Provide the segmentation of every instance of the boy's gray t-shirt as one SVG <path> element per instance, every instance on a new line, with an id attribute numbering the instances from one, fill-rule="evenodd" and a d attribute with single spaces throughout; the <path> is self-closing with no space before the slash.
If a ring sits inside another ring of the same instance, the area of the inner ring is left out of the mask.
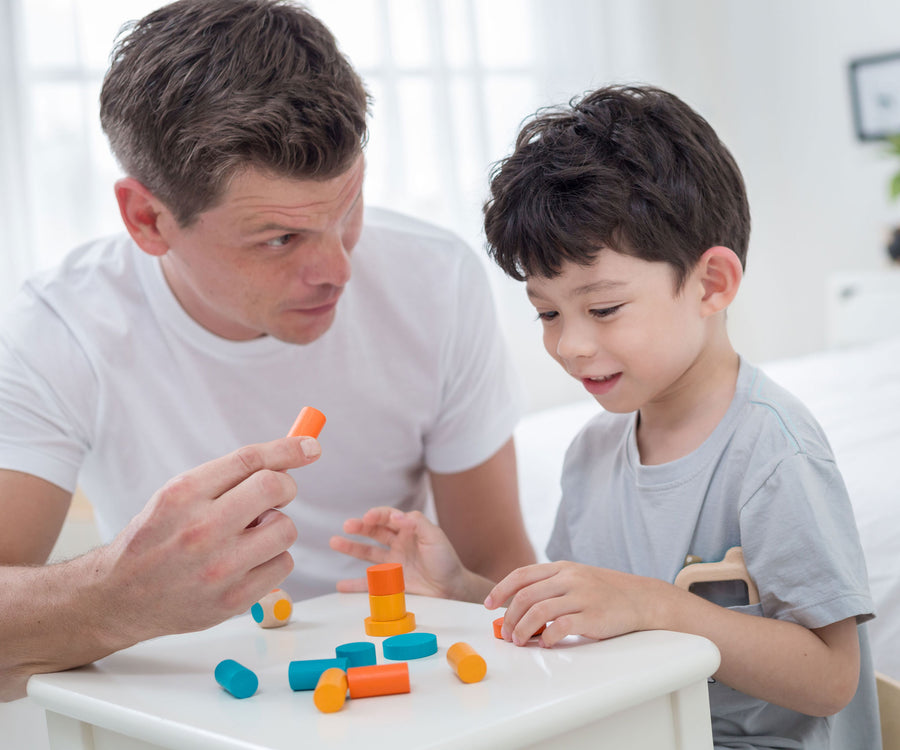
<path id="1" fill-rule="evenodd" d="M 655 466 L 641 466 L 635 435 L 636 414 L 601 413 L 586 424 L 567 451 L 562 478 L 562 500 L 546 553 L 551 560 L 570 560 L 673 582 L 689 553 L 709 562 L 721 560 L 730 547 L 742 546 L 749 573 L 759 589 L 760 603 L 732 608 L 754 615 L 792 621 L 812 630 L 854 616 L 860 624 L 874 616 L 865 563 L 848 495 L 825 435 L 809 411 L 794 397 L 742 358 L 734 400 L 721 422 L 701 447 L 677 461 Z M 710 683 L 710 700 L 716 748 L 794 748 L 881 747 L 874 678 L 865 629 L 860 625 L 861 667 L 859 688 L 853 702 L 833 718 L 810 717 L 750 697 L 718 683 Z"/>

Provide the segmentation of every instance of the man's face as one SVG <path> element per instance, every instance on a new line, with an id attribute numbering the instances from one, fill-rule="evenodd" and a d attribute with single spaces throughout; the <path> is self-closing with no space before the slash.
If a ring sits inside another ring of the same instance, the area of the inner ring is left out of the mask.
<path id="1" fill-rule="evenodd" d="M 635 411 L 649 404 L 664 402 L 690 380 L 690 374 L 703 350 L 706 329 L 698 305 L 699 299 L 690 278 L 681 293 L 676 293 L 674 272 L 667 263 L 647 261 L 604 248 L 589 267 L 566 262 L 557 277 L 529 277 L 525 287 L 542 323 L 545 349 L 608 411 L 620 413 Z"/>
<path id="2" fill-rule="evenodd" d="M 178 226 L 169 213 L 160 219 L 160 230 L 170 247 L 161 260 L 166 279 L 183 308 L 202 326 L 225 339 L 246 340 L 267 334 L 289 343 L 307 344 L 321 337 L 333 322 L 339 297 L 351 276 L 350 255 L 362 231 L 364 162 L 362 155 L 347 172 L 326 181 L 294 180 L 251 170 L 236 174 L 220 203 L 202 213 L 188 228 Z"/>

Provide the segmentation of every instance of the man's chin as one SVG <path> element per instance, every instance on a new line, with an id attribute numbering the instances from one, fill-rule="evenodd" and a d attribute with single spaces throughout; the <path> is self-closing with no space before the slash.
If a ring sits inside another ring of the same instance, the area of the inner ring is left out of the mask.
<path id="1" fill-rule="evenodd" d="M 317 340 L 327 332 L 333 323 L 336 311 L 333 309 L 326 314 L 313 316 L 309 316 L 299 313 L 294 316 L 301 319 L 288 321 L 272 327 L 266 334 L 286 343 L 298 345 L 307 345 Z"/>

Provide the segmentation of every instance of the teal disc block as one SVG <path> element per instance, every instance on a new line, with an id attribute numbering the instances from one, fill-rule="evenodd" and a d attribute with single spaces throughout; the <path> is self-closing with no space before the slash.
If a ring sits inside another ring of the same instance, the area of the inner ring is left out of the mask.
<path id="1" fill-rule="evenodd" d="M 255 622 L 261 623 L 264 617 L 264 612 L 262 606 L 258 603 L 253 604 L 251 608 L 251 615 Z"/>
<path id="2" fill-rule="evenodd" d="M 222 661 L 216 666 L 214 674 L 216 681 L 228 692 L 235 697 L 242 699 L 252 696 L 258 689 L 258 678 L 255 673 L 234 660 L 227 659 Z"/>
<path id="3" fill-rule="evenodd" d="M 288 676 L 291 689 L 295 691 L 314 690 L 322 673 L 330 668 L 336 667 L 346 671 L 348 664 L 347 658 L 332 658 L 328 659 L 319 659 L 291 661 L 288 666 Z"/>
<path id="4" fill-rule="evenodd" d="M 384 658 L 394 661 L 403 661 L 427 657 L 437 652 L 437 640 L 435 634 L 420 632 L 412 632 L 389 637 L 383 641 L 383 652 Z"/>
<path id="5" fill-rule="evenodd" d="M 336 647 L 335 652 L 337 658 L 346 658 L 348 667 L 369 666 L 376 664 L 376 649 L 374 643 L 363 641 L 343 644 Z"/>

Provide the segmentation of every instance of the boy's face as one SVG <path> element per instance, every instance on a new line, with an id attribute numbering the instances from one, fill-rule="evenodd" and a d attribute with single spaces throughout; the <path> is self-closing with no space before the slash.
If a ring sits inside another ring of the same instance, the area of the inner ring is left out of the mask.
<path id="1" fill-rule="evenodd" d="M 311 343 L 327 331 L 334 319 L 337 303 L 350 276 L 350 254 L 362 230 L 364 162 L 362 156 L 346 173 L 326 181 L 294 180 L 250 170 L 234 177 L 220 204 L 204 212 L 188 227 L 179 227 L 169 215 L 163 231 L 170 248 L 161 260 L 167 281 L 184 309 L 200 324 L 221 337 L 238 341 L 268 335 L 295 344 Z"/>
<path id="2" fill-rule="evenodd" d="M 677 397 L 682 387 L 690 383 L 691 373 L 701 356 L 706 338 L 707 327 L 699 309 L 702 292 L 691 274 L 676 295 L 674 271 L 667 263 L 647 261 L 604 248 L 589 267 L 566 262 L 558 276 L 551 278 L 533 276 L 527 279 L 526 291 L 542 323 L 544 344 L 549 354 L 583 385 L 607 411 L 619 413 L 630 412 Z"/>

